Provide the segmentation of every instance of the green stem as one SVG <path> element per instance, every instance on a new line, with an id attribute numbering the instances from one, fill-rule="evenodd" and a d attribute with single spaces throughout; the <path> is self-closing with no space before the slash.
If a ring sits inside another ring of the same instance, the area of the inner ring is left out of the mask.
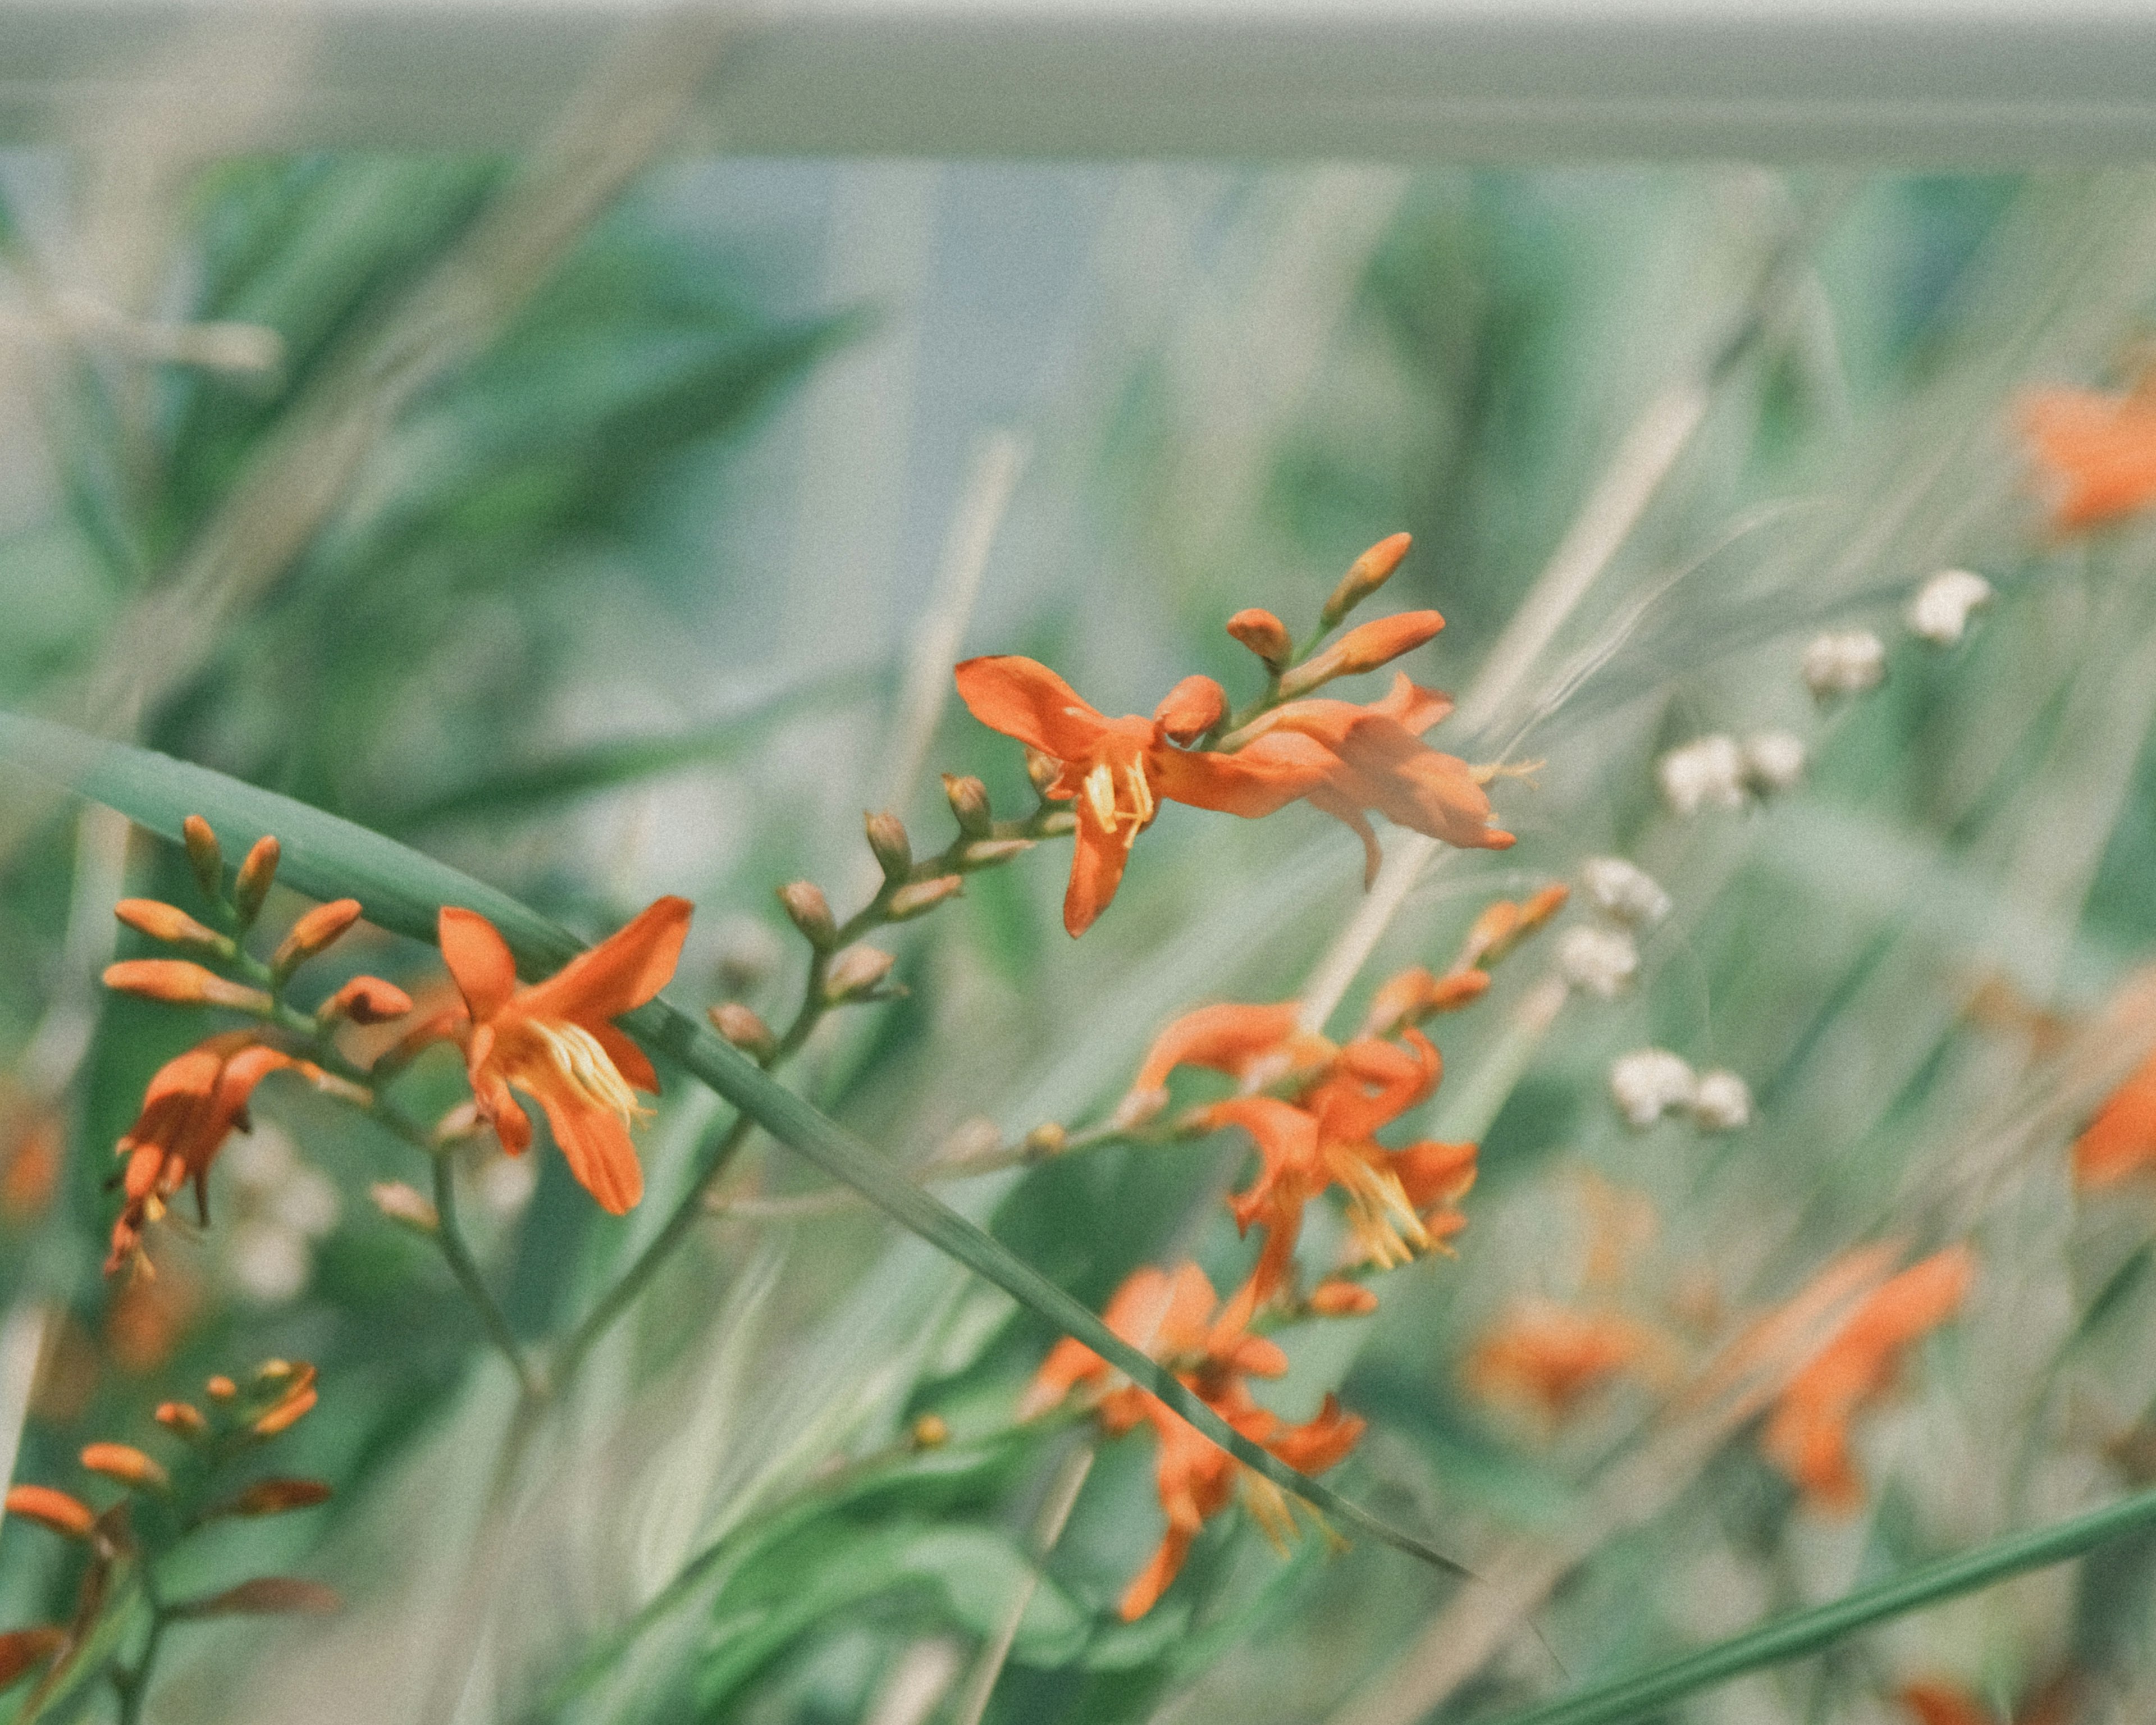
<path id="1" fill-rule="evenodd" d="M 123 1673 L 116 1668 L 112 1679 L 119 1702 L 117 1725 L 140 1725 L 145 1706 L 156 1659 L 170 1618 L 161 1602 L 151 1594 L 151 1616 L 148 1635 L 141 1654 L 131 1670 Z"/>
<path id="2" fill-rule="evenodd" d="M 456 1214 L 453 1159 L 448 1148 L 433 1152 L 434 1189 L 438 1224 L 435 1236 L 452 1274 L 480 1317 L 490 1341 L 508 1363 L 516 1376 L 522 1401 L 530 1404 L 545 1399 L 547 1389 L 532 1370 L 505 1316 L 490 1293 L 464 1238 Z"/>
<path id="3" fill-rule="evenodd" d="M 1858 1630 L 1931 1604 L 1989 1587 L 2025 1573 L 2068 1561 L 2156 1523 L 2156 1490 L 2150 1489 L 2098 1510 L 1929 1564 L 1810 1610 L 1796 1613 L 1640 1675 L 1618 1680 L 1502 1721 L 1500 1725 L 1617 1725 L 1658 1712 L 1673 1702 L 1743 1675 L 1818 1651 Z"/>

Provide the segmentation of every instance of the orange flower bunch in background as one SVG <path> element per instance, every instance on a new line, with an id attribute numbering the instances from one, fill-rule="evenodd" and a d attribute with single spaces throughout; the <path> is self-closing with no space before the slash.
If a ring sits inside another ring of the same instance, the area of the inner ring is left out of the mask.
<path id="1" fill-rule="evenodd" d="M 2123 394 L 2064 387 L 2031 393 L 2021 403 L 2019 421 L 2039 470 L 2055 528 L 2061 532 L 2080 531 L 2138 511 L 2156 499 L 2156 373 L 2146 370 Z"/>
<path id="2" fill-rule="evenodd" d="M 1267 691 L 1252 710 L 1231 714 L 1224 690 L 1209 677 L 1185 677 L 1147 717 L 1106 717 L 1037 660 L 1009 655 L 972 659 L 956 667 L 957 692 L 980 722 L 1024 742 L 1040 764 L 1034 780 L 1045 799 L 1075 803 L 1076 845 L 1063 916 L 1068 933 L 1081 936 L 1114 898 L 1134 842 L 1167 801 L 1257 819 L 1301 798 L 1348 824 L 1365 842 L 1369 875 L 1378 857 L 1368 811 L 1459 847 L 1502 849 L 1514 840 L 1494 826 L 1481 776 L 1461 761 L 1423 745 L 1419 737 L 1451 710 L 1450 699 L 1399 676 L 1388 696 L 1364 705 L 1307 696 L 1332 679 L 1375 670 L 1430 640 L 1444 624 L 1435 610 L 1409 613 L 1360 625 L 1322 650 L 1296 652 L 1286 626 L 1269 611 L 1245 610 L 1229 621 L 1229 633 L 1258 656 L 1267 671 Z M 1319 639 L 1391 575 L 1409 547 L 1409 536 L 1399 533 L 1372 547 L 1351 568 L 1323 610 Z"/>

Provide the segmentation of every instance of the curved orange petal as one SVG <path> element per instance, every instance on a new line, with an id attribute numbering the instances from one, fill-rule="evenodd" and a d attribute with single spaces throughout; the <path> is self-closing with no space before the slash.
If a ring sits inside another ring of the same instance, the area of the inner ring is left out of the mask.
<path id="1" fill-rule="evenodd" d="M 1514 842 L 1512 835 L 1490 827 L 1491 801 L 1465 762 L 1427 747 L 1400 724 L 1382 716 L 1365 714 L 1349 727 L 1334 750 L 1347 769 L 1332 778 L 1331 785 L 1363 808 L 1375 809 L 1394 822 L 1460 848 L 1506 849 Z"/>
<path id="2" fill-rule="evenodd" d="M 1265 1005 L 1224 1004 L 1200 1008 L 1176 1019 L 1158 1035 L 1147 1051 L 1132 1088 L 1147 1091 L 1163 1087 L 1174 1070 L 1186 1065 L 1236 1075 L 1246 1064 L 1280 1048 L 1296 1034 L 1298 1003 L 1289 1001 Z"/>
<path id="3" fill-rule="evenodd" d="M 1391 720 L 1416 737 L 1448 716 L 1455 706 L 1449 694 L 1414 685 L 1405 672 L 1396 672 L 1392 686 L 1384 696 L 1367 705 L 1366 710 Z"/>
<path id="4" fill-rule="evenodd" d="M 478 913 L 461 907 L 444 906 L 438 915 L 438 938 L 445 963 L 474 1022 L 482 1022 L 499 1012 L 517 989 L 514 957 L 491 922 Z"/>
<path id="5" fill-rule="evenodd" d="M 1367 1422 L 1358 1415 L 1345 1413 L 1333 1395 L 1327 1394 L 1317 1416 L 1301 1425 L 1286 1428 L 1266 1440 L 1265 1448 L 1289 1466 L 1304 1473 L 1316 1474 L 1331 1468 L 1349 1454 L 1365 1430 Z"/>
<path id="6" fill-rule="evenodd" d="M 1219 684 L 1209 677 L 1194 674 L 1180 680 L 1154 710 L 1153 721 L 1159 732 L 1177 743 L 1186 743 L 1201 735 L 1225 716 L 1227 710 L 1226 695 Z"/>
<path id="7" fill-rule="evenodd" d="M 610 1110 L 593 1104 L 565 1082 L 535 1090 L 555 1139 L 575 1178 L 609 1214 L 624 1214 L 639 1201 L 643 1189 L 643 1175 L 628 1127 Z"/>
<path id="8" fill-rule="evenodd" d="M 2140 1067 L 2108 1098 L 2073 1147 L 2073 1172 L 2077 1184 L 2092 1189 L 2112 1185 L 2156 1163 L 2156 1059 Z"/>
<path id="9" fill-rule="evenodd" d="M 1034 660 L 1018 655 L 991 655 L 968 660 L 954 667 L 954 680 L 961 698 L 977 719 L 991 728 L 1029 744 L 1060 761 L 1074 762 L 1089 753 L 1109 721 L 1053 671 Z"/>
<path id="10" fill-rule="evenodd" d="M 592 1029 L 649 1001 L 672 978 L 693 911 L 691 902 L 670 895 L 658 900 L 605 940 L 575 957 L 554 975 L 524 991 L 518 1004 L 534 1017 L 562 1019 Z"/>
<path id="11" fill-rule="evenodd" d="M 660 1085 L 651 1061 L 633 1039 L 611 1024 L 603 1020 L 588 1027 L 622 1076 L 633 1086 L 654 1095 L 660 1093 Z"/>
<path id="12" fill-rule="evenodd" d="M 1475 1143 L 1432 1141 L 1420 1141 L 1390 1154 L 1390 1164 L 1409 1201 L 1419 1211 L 1435 1204 L 1455 1203 L 1472 1188 L 1476 1178 L 1478 1146 Z"/>
<path id="13" fill-rule="evenodd" d="M 1064 924 L 1069 935 L 1075 938 L 1084 934 L 1115 896 L 1127 865 L 1129 846 L 1117 833 L 1104 829 L 1092 821 L 1081 819 L 1075 831 L 1072 868 L 1064 906 Z"/>
<path id="14" fill-rule="evenodd" d="M 2020 422 L 2037 462 L 2051 472 L 2053 523 L 2062 531 L 2086 527 L 2138 510 L 2156 498 L 2156 413 L 2138 398 L 2072 389 L 2057 389 L 2032 393 L 2021 404 Z"/>
<path id="15" fill-rule="evenodd" d="M 1327 751 L 1307 738 L 1269 732 L 1233 753 L 1209 751 L 1185 752 L 1159 746 L 1147 751 L 1147 776 L 1156 797 L 1211 810 L 1256 819 L 1276 811 L 1323 782 L 1337 767 Z"/>

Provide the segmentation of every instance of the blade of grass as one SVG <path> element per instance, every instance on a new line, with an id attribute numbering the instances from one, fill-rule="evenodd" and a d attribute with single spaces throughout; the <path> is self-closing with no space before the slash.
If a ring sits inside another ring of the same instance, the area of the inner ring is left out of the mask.
<path id="1" fill-rule="evenodd" d="M 1507 1718 L 1498 1725 L 1619 1725 L 1658 1712 L 1676 1701 L 1745 1674 L 1818 1651 L 1859 1630 L 1932 1604 L 1991 1586 L 2027 1572 L 2066 1562 L 2156 1523 L 2156 1490 L 2150 1490 L 2095 1511 L 1926 1565 L 1812 1609 L 1795 1613 L 1661 1666 Z"/>
<path id="2" fill-rule="evenodd" d="M 476 911 L 495 924 L 527 976 L 552 972 L 584 948 L 574 937 L 504 893 L 391 839 L 310 806 L 155 752 L 101 740 L 51 722 L 0 711 L 0 759 L 112 808 L 177 843 L 187 814 L 200 814 L 218 829 L 229 854 L 240 855 L 259 837 L 275 834 L 281 845 L 280 880 L 316 897 L 355 896 L 377 926 L 432 943 L 439 908 L 451 903 Z M 977 1226 L 916 1184 L 901 1169 L 768 1076 L 747 1056 L 661 999 L 619 1020 L 624 1029 L 670 1056 L 776 1137 L 862 1194 L 892 1219 L 1101 1355 L 1247 1466 L 1348 1527 L 1453 1575 L 1473 1579 L 1466 1568 L 1286 1465 L 1235 1431 L 1173 1376 L 1107 1329 L 1096 1315 Z"/>

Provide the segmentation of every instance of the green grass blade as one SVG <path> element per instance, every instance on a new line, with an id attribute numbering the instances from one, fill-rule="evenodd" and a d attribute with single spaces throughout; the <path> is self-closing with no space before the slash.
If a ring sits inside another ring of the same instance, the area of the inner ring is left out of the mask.
<path id="1" fill-rule="evenodd" d="M 216 828 L 228 855 L 240 855 L 259 836 L 275 835 L 282 849 L 279 879 L 316 897 L 355 896 L 377 926 L 432 942 L 439 907 L 450 903 L 476 911 L 495 924 L 527 977 L 552 972 L 583 948 L 576 937 L 499 891 L 356 824 L 196 765 L 24 716 L 0 712 L 0 759 L 110 807 L 175 842 L 187 814 L 200 814 Z M 1291 1468 L 1234 1430 L 1175 1378 L 1108 1330 L 1095 1314 L 862 1142 L 783 1086 L 707 1028 L 661 999 L 620 1019 L 623 1028 L 668 1054 L 777 1138 L 855 1189 L 899 1223 L 1100 1354 L 1247 1466 L 1342 1524 L 1454 1575 L 1471 1576 L 1466 1568 Z"/>
<path id="2" fill-rule="evenodd" d="M 1812 1609 L 1794 1614 L 1646 1672 L 1604 1685 L 1500 1722 L 1500 1725 L 1620 1725 L 1655 1713 L 1682 1698 L 1759 1669 L 1811 1653 L 1875 1624 L 1999 1583 L 2026 1572 L 2071 1560 L 2107 1543 L 2156 1524 L 2156 1491 L 2151 1489 L 2102 1508 L 1926 1565 Z"/>

